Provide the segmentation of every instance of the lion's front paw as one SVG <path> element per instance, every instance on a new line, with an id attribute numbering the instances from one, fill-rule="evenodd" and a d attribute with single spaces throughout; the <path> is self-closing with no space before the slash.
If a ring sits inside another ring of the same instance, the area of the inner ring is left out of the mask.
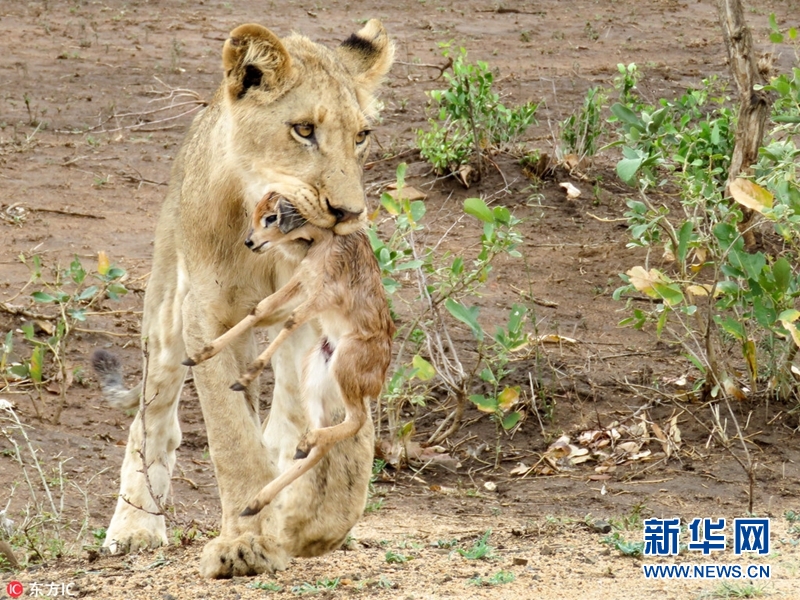
<path id="1" fill-rule="evenodd" d="M 116 535 L 107 536 L 102 549 L 103 553 L 116 554 L 122 554 L 136 552 L 140 550 L 157 548 L 167 543 L 166 537 L 154 531 L 146 529 L 138 529 Z"/>
<path id="2" fill-rule="evenodd" d="M 200 562 L 200 572 L 203 577 L 212 578 L 230 578 L 234 576 L 246 576 L 285 569 L 289 559 L 286 554 L 275 542 L 272 538 L 265 536 L 244 535 L 237 538 L 219 538 L 210 542 L 204 547 Z"/>

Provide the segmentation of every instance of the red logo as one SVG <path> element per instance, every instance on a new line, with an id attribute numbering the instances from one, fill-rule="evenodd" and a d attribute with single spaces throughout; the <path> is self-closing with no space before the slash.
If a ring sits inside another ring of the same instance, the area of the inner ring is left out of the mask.
<path id="1" fill-rule="evenodd" d="M 7 584 L 6 591 L 9 596 L 13 598 L 18 598 L 24 593 L 24 589 L 22 583 L 18 581 L 12 581 Z"/>

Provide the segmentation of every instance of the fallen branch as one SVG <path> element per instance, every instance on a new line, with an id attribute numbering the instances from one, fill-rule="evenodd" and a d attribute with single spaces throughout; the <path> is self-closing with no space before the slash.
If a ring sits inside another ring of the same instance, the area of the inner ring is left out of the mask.
<path id="1" fill-rule="evenodd" d="M 30 319 L 51 320 L 58 318 L 56 317 L 34 312 L 19 306 L 12 305 L 4 302 L 0 302 L 0 311 L 13 316 L 22 316 Z"/>
<path id="2" fill-rule="evenodd" d="M 100 215 L 96 215 L 74 211 L 70 211 L 58 209 L 38 208 L 26 207 L 26 210 L 33 212 L 39 212 L 57 214 L 82 218 L 88 218 L 92 219 L 105 220 L 107 217 Z"/>
<path id="3" fill-rule="evenodd" d="M 396 64 L 407 66 L 422 67 L 429 68 L 433 68 L 439 70 L 439 74 L 434 78 L 434 81 L 442 77 L 445 71 L 453 65 L 453 61 L 451 57 L 448 57 L 446 63 L 442 65 L 419 63 L 408 62 L 400 61 L 395 61 Z"/>

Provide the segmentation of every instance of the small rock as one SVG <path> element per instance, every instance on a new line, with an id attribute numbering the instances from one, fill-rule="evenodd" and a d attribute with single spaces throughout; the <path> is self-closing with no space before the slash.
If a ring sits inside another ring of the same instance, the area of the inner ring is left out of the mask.
<path id="1" fill-rule="evenodd" d="M 513 565 L 518 566 L 525 566 L 529 563 L 528 559 L 520 557 L 517 557 L 513 558 Z"/>
<path id="2" fill-rule="evenodd" d="M 607 533 L 611 532 L 612 528 L 611 524 L 605 521 L 601 520 L 596 520 L 588 524 L 589 529 L 595 532 L 600 533 Z"/>

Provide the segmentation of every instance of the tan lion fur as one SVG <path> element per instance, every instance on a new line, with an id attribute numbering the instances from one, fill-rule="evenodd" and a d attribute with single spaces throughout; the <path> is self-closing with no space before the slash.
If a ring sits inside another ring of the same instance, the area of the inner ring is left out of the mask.
<path id="1" fill-rule="evenodd" d="M 146 369 L 142 388 L 125 391 L 118 362 L 101 353 L 94 362 L 103 388 L 119 406 L 136 405 L 143 387 L 146 432 L 141 410 L 131 426 L 121 473 L 120 496 L 104 542 L 107 551 L 122 552 L 158 546 L 167 541 L 164 517 L 153 513 L 168 496 L 176 449 L 182 441 L 176 408 L 187 369 L 180 362 L 241 320 L 256 303 L 288 281 L 304 255 L 303 247 L 271 250 L 259 256 L 242 245 L 255 204 L 269 191 L 285 196 L 311 223 L 344 235 L 360 228 L 365 208 L 361 170 L 368 151 L 370 123 L 374 113 L 374 93 L 391 66 L 394 50 L 381 24 L 373 19 L 333 51 L 296 34 L 282 39 L 259 25 L 244 25 L 234 30 L 223 48 L 224 79 L 208 106 L 194 120 L 174 162 L 169 188 L 157 226 L 153 266 L 145 297 L 142 330 Z M 204 416 L 222 507 L 220 535 L 204 547 L 199 570 L 205 577 L 231 577 L 285 568 L 292 556 L 315 556 L 338 547 L 363 511 L 371 468 L 373 430 L 369 419 L 356 435 L 337 444 L 313 469 L 285 490 L 255 518 L 239 514 L 258 491 L 293 464 L 296 448 L 309 424 L 300 399 L 303 359 L 319 338 L 311 323 L 298 328 L 274 355 L 275 386 L 270 414 L 262 429 L 259 413 L 259 387 L 254 380 L 241 395 L 229 390 L 231 374 L 240 373 L 257 354 L 252 334 L 239 337 L 212 360 L 197 366 L 192 373 Z M 143 474 L 142 449 L 145 436 L 148 471 L 152 495 Z"/>

